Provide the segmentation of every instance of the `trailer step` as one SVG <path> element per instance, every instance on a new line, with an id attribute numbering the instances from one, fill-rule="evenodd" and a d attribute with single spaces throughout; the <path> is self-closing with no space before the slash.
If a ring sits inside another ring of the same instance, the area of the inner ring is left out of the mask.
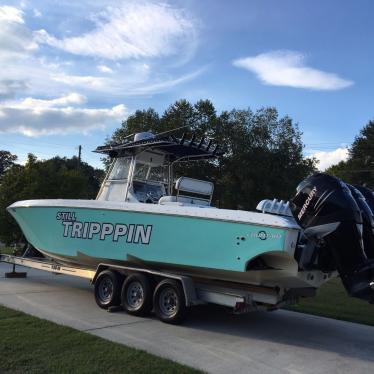
<path id="1" fill-rule="evenodd" d="M 13 268 L 11 272 L 9 272 L 5 273 L 5 277 L 8 278 L 26 278 L 27 276 L 27 272 L 17 272 L 16 270 L 16 266 L 13 262 Z"/>
<path id="2" fill-rule="evenodd" d="M 17 272 L 13 270 L 14 271 L 5 273 L 5 278 L 26 278 L 27 276 L 27 272 Z"/>

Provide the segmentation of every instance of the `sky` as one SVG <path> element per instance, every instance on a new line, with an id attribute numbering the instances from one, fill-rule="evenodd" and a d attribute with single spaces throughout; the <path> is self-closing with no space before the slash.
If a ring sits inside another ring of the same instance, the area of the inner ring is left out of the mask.
<path id="1" fill-rule="evenodd" d="M 83 146 L 82 159 L 96 167 L 101 167 L 100 155 L 92 153 L 134 110 L 152 107 L 161 113 L 172 103 L 184 98 L 192 102 L 202 99 L 211 99 L 218 112 L 235 108 L 255 110 L 265 106 L 275 106 L 281 116 L 290 115 L 303 133 L 304 155 L 318 158 L 320 170 L 347 158 L 347 149 L 364 125 L 374 117 L 374 29 L 372 25 L 374 2 L 370 0 L 356 2 L 345 0 L 314 1 L 298 0 L 206 0 L 162 1 L 76 1 L 0 1 L 0 147 L 18 155 L 22 163 L 30 151 L 43 160 L 57 155 L 70 157 L 78 153 L 78 144 Z"/>

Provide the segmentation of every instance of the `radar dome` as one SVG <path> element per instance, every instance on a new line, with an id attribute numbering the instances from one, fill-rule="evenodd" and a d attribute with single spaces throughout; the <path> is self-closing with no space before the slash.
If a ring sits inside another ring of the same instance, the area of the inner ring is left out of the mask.
<path id="1" fill-rule="evenodd" d="M 156 136 L 151 132 L 139 132 L 141 133 L 136 133 L 134 137 L 134 141 L 140 141 L 145 140 L 152 139 Z"/>

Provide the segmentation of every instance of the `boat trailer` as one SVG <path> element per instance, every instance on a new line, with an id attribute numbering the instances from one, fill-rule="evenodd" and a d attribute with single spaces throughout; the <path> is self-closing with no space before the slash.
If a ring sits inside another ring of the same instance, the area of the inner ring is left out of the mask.
<path id="1" fill-rule="evenodd" d="M 268 310 L 275 310 L 285 305 L 297 302 L 300 296 L 314 296 L 314 289 L 300 289 L 300 294 L 276 288 L 264 287 L 226 282 L 218 282 L 206 281 L 179 274 L 157 271 L 144 268 L 100 263 L 95 270 L 61 264 L 45 258 L 23 257 L 5 254 L 0 254 L 0 262 L 11 264 L 13 271 L 5 274 L 7 278 L 26 277 L 27 273 L 15 271 L 17 266 L 44 271 L 58 275 L 67 275 L 87 279 L 95 288 L 95 300 L 100 307 L 112 312 L 124 309 L 131 314 L 131 302 L 139 302 L 136 286 L 127 291 L 128 301 L 123 302 L 124 295 L 109 295 L 117 292 L 115 284 L 108 283 L 108 275 L 114 275 L 117 279 L 121 276 L 123 285 L 129 278 L 146 279 L 157 285 L 152 299 L 153 303 L 152 308 L 163 322 L 172 323 L 180 323 L 184 318 L 187 310 L 190 306 L 205 304 L 215 304 L 229 308 L 235 314 L 241 314 L 253 311 Z M 162 305 L 157 298 L 157 290 L 160 286 L 170 284 L 179 287 L 183 295 L 176 293 L 167 294 L 160 292 L 160 297 L 168 301 L 166 309 L 156 308 L 156 305 Z M 173 305 L 182 301 L 184 305 L 180 309 L 185 312 L 177 316 L 172 315 Z M 117 301 L 107 303 L 106 298 Z"/>

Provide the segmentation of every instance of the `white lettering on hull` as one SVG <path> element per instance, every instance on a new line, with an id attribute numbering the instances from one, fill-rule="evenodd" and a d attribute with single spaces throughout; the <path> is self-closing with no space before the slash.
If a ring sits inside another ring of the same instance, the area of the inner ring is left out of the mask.
<path id="1" fill-rule="evenodd" d="M 134 243 L 149 243 L 152 230 L 152 226 L 148 225 L 146 227 L 142 225 L 136 225 L 136 228 L 134 238 Z"/>
<path id="2" fill-rule="evenodd" d="M 63 227 L 63 236 L 76 239 L 89 239 L 110 240 L 117 242 L 124 239 L 127 243 L 142 244 L 149 244 L 151 239 L 152 231 L 152 225 L 132 224 L 128 224 L 118 223 L 114 224 L 110 223 L 88 222 L 82 222 L 77 220 L 76 217 L 75 212 L 58 212 L 56 216 L 56 220 L 61 220 Z"/>

